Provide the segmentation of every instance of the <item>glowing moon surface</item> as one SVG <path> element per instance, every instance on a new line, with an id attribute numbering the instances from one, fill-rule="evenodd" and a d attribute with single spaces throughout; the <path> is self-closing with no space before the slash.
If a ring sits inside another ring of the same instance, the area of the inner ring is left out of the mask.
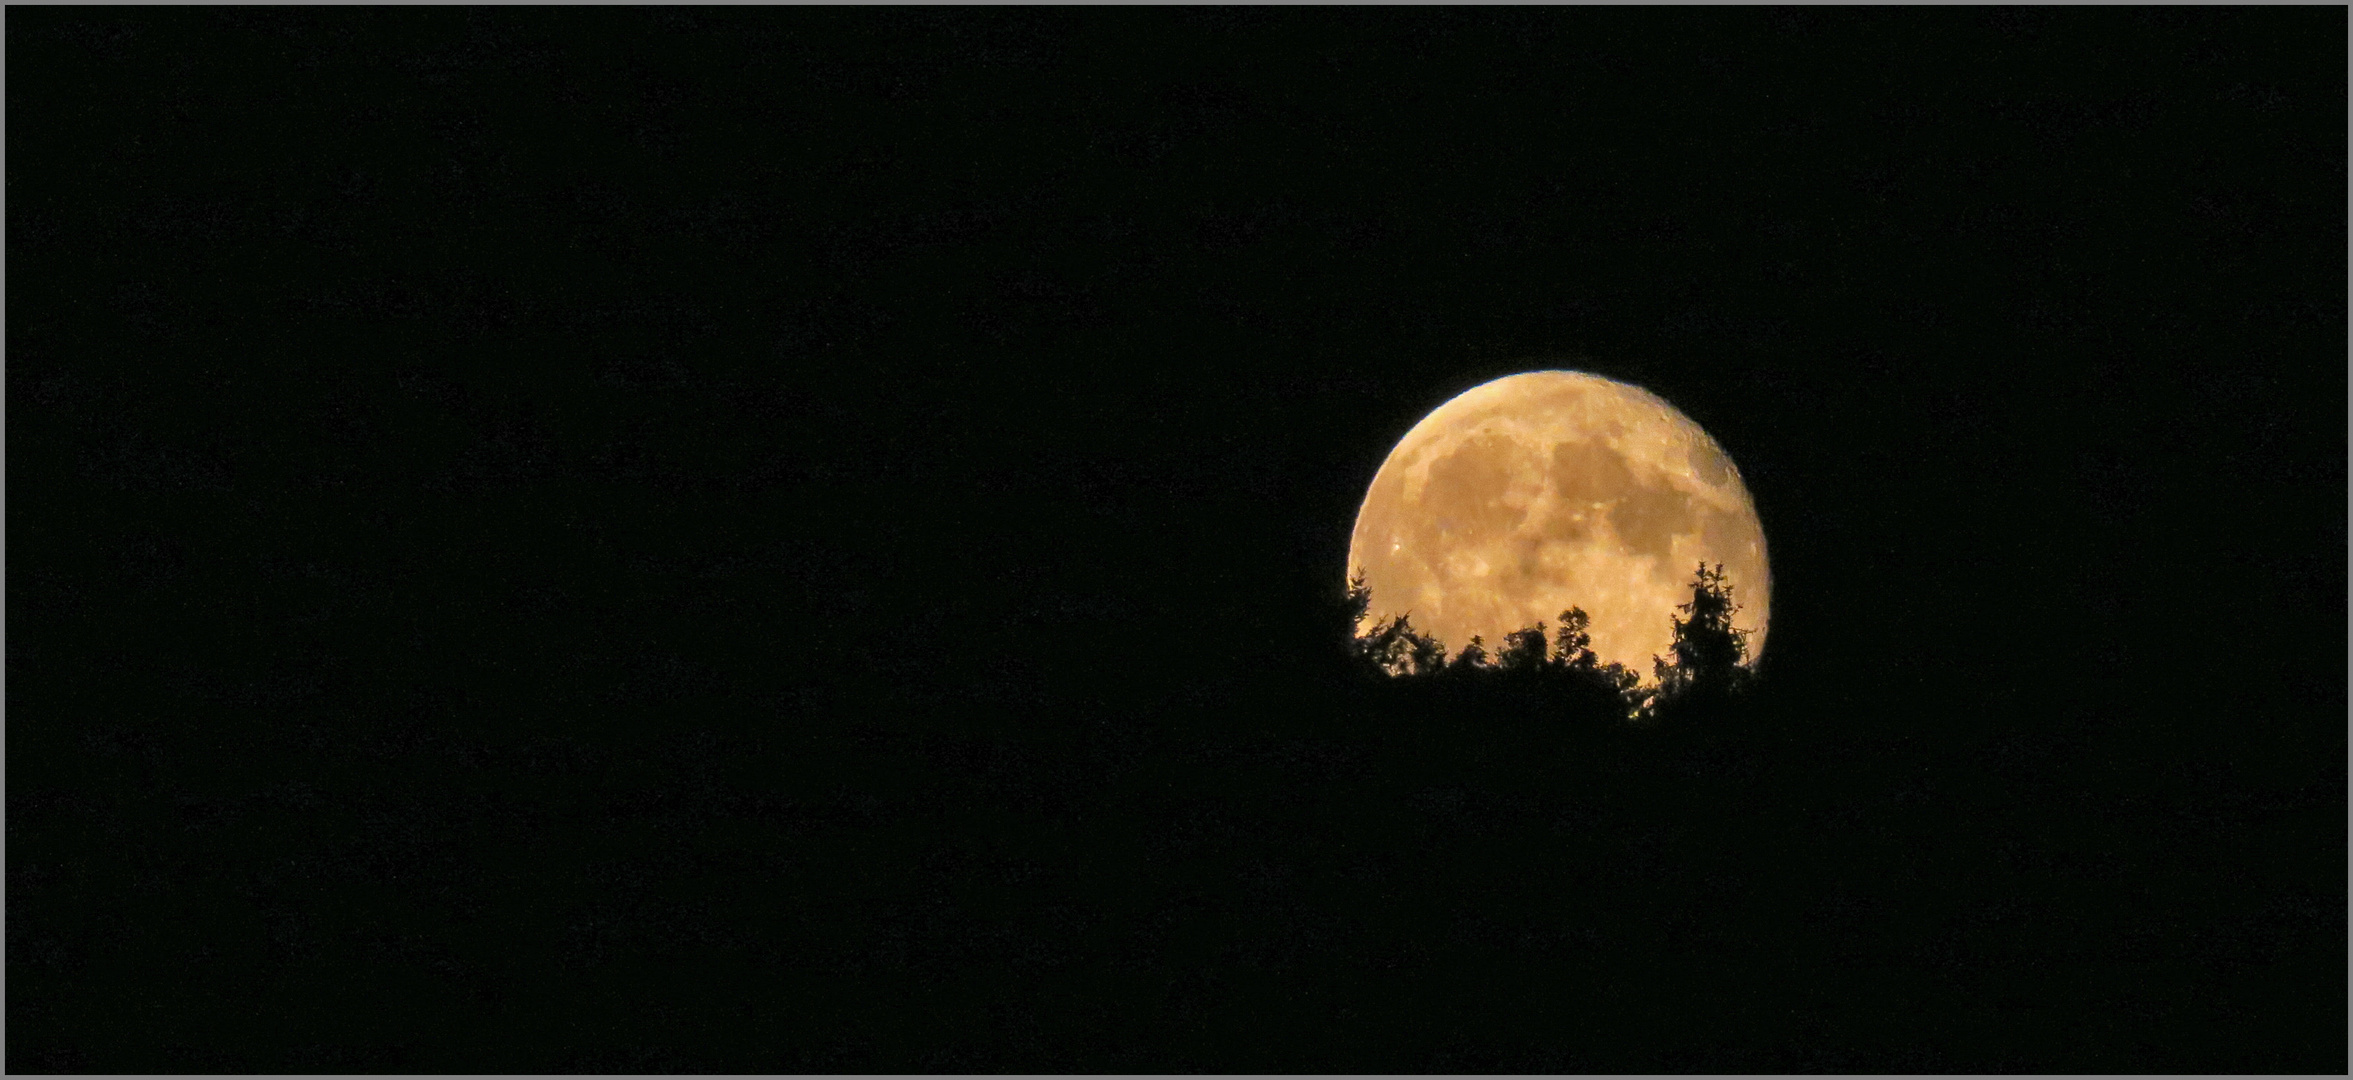
<path id="1" fill-rule="evenodd" d="M 1364 499 L 1352 535 L 1349 566 L 1364 573 L 1373 599 L 1370 619 L 1409 613 L 1416 629 L 1438 636 L 1452 653 L 1479 634 L 1491 651 L 1509 632 L 1542 621 L 1550 628 L 1564 609 L 1580 606 L 1591 618 L 1592 648 L 1602 662 L 1619 662 L 1651 681 L 1653 655 L 1667 655 L 1675 606 L 1689 601 L 1695 564 L 1723 564 L 1754 661 L 1762 653 L 1770 613 L 1771 585 L 1765 538 L 1750 495 L 1729 456 L 1692 420 L 1641 388 L 1581 372 L 1553 370 L 1522 373 L 1479 385 L 1446 402 L 1416 424 L 1387 456 Z"/>

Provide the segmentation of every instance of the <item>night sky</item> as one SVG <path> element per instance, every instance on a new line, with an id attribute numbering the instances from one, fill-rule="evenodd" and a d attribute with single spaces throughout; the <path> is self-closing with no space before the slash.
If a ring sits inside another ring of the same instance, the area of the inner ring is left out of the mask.
<path id="1" fill-rule="evenodd" d="M 8 1057 L 12 1071 L 2306 1071 L 2346 1068 L 2346 15 L 2343 8 L 2137 10 L 18 10 L 8 25 Z M 1429 716 L 1445 766 L 1350 718 L 1399 707 L 1341 673 L 1332 617 L 1356 507 L 1389 447 L 1429 409 L 1489 378 L 1556 366 L 1645 386 L 1703 425 L 1741 467 L 1773 554 L 1774 620 L 1751 740 L 1579 743 L 1580 774 L 1493 766 L 1565 753 L 1540 723 Z"/>

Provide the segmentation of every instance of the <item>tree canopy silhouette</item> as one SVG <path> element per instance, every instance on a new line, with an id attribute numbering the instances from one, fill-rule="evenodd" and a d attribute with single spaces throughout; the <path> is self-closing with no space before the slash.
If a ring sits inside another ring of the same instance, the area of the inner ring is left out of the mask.
<path id="1" fill-rule="evenodd" d="M 1361 670 L 1382 677 L 1423 679 L 1468 690 L 1477 687 L 1512 687 L 1516 701 L 1533 695 L 1573 712 L 1622 717 L 1631 715 L 1639 702 L 1635 694 L 1640 682 L 1638 674 L 1617 663 L 1602 663 L 1591 648 L 1590 617 L 1579 607 L 1560 612 L 1558 629 L 1549 631 L 1543 622 L 1506 634 L 1492 650 L 1476 635 L 1451 657 L 1442 641 L 1413 628 L 1410 612 L 1366 623 L 1372 606 L 1370 593 L 1361 573 L 1353 576 L 1342 607 L 1351 630 L 1348 640 L 1349 655 Z"/>
<path id="2" fill-rule="evenodd" d="M 1507 634 L 1494 656 L 1494 664 L 1505 672 L 1524 675 L 1539 672 L 1550 662 L 1544 625 L 1541 621 L 1533 626 Z"/>
<path id="3" fill-rule="evenodd" d="M 1446 653 L 1443 645 L 1437 638 L 1421 634 L 1412 627 L 1409 613 L 1378 621 L 1369 628 L 1362 625 L 1370 610 L 1370 591 L 1361 572 L 1352 576 L 1344 604 L 1348 619 L 1350 652 L 1354 659 L 1386 676 L 1434 675 L 1446 666 Z"/>
<path id="4" fill-rule="evenodd" d="M 1492 650 L 1476 635 L 1450 658 L 1443 642 L 1412 627 L 1410 612 L 1367 623 L 1372 597 L 1361 572 L 1353 575 L 1342 606 L 1349 624 L 1348 653 L 1360 669 L 1382 676 L 1415 678 L 1443 676 L 1442 682 L 1465 686 L 1503 684 L 1539 690 L 1573 711 L 1656 716 L 1730 698 L 1747 687 L 1754 675 L 1746 665 L 1748 631 L 1733 624 L 1739 607 L 1722 567 L 1700 563 L 1694 571 L 1692 598 L 1669 616 L 1672 633 L 1669 655 L 1652 658 L 1656 683 L 1646 687 L 1636 672 L 1616 662 L 1603 663 L 1592 649 L 1590 616 L 1580 607 L 1564 610 L 1549 635 L 1543 622 L 1509 633 Z"/>

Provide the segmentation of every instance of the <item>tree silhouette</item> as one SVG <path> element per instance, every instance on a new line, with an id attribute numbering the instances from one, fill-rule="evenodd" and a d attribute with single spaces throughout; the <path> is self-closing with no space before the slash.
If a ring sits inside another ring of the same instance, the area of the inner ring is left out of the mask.
<path id="1" fill-rule="evenodd" d="M 1388 676 L 1428 675 L 1441 671 L 1446 666 L 1446 653 L 1441 641 L 1414 630 L 1409 613 L 1378 621 L 1369 627 L 1363 626 L 1371 604 L 1370 592 L 1360 571 L 1352 575 L 1342 606 L 1347 619 L 1349 653 L 1359 665 Z"/>
<path id="2" fill-rule="evenodd" d="M 1444 668 L 1446 662 L 1445 649 L 1436 639 L 1421 634 L 1412 627 L 1409 614 L 1383 620 L 1357 639 L 1357 658 L 1380 673 L 1393 676 L 1433 674 Z"/>
<path id="3" fill-rule="evenodd" d="M 1555 643 L 1552 661 L 1556 666 L 1566 669 L 1588 668 L 1594 666 L 1597 657 L 1591 652 L 1590 618 L 1580 607 L 1574 607 L 1559 614 L 1560 624 L 1555 633 Z"/>
<path id="4" fill-rule="evenodd" d="M 1346 619 L 1346 633 L 1351 640 L 1359 639 L 1362 632 L 1362 623 L 1370 611 L 1371 593 L 1363 572 L 1360 568 L 1351 574 L 1342 604 Z"/>
<path id="5" fill-rule="evenodd" d="M 1360 670 L 1388 677 L 1444 676 L 1435 684 L 1473 695 L 1468 700 L 1487 700 L 1508 685 L 1507 699 L 1568 715 L 1623 718 L 1654 710 L 1663 701 L 1692 699 L 1728 693 L 1744 679 L 1745 633 L 1730 625 L 1735 606 L 1720 569 L 1700 567 L 1693 602 L 1678 607 L 1687 617 L 1673 617 L 1675 662 L 1657 658 L 1660 685 L 1645 692 L 1638 675 L 1619 663 L 1603 663 L 1592 649 L 1591 618 L 1577 606 L 1560 613 L 1558 626 L 1549 632 L 1543 622 L 1506 634 L 1492 653 L 1478 635 L 1450 658 L 1441 642 L 1414 629 L 1408 613 L 1364 625 L 1372 606 L 1362 574 L 1353 575 L 1341 606 L 1351 628 L 1349 654 Z"/>
<path id="6" fill-rule="evenodd" d="M 1486 668 L 1490 666 L 1489 656 L 1484 646 L 1482 636 L 1474 634 L 1461 651 L 1448 666 L 1448 671 L 1462 675 L 1468 675 Z"/>
<path id="7" fill-rule="evenodd" d="M 1662 703 L 1717 701 L 1743 690 L 1751 672 L 1745 667 L 1747 630 L 1736 627 L 1732 620 L 1739 607 L 1720 564 L 1711 569 L 1703 561 L 1695 569 L 1692 600 L 1676 607 L 1682 615 L 1671 617 L 1673 637 L 1670 647 L 1671 657 L 1654 657 L 1654 668 L 1659 684 L 1655 700 Z"/>
<path id="8" fill-rule="evenodd" d="M 1507 634 L 1494 657 L 1495 666 L 1505 672 L 1517 675 L 1532 675 L 1541 672 L 1549 663 L 1547 640 L 1543 623 L 1539 622 L 1533 626 Z"/>
<path id="9" fill-rule="evenodd" d="M 1409 627 L 1401 629 L 1401 638 L 1406 642 L 1406 652 L 1412 671 L 1416 674 L 1431 674 L 1442 669 L 1446 661 L 1446 651 L 1437 637 L 1416 635 Z"/>

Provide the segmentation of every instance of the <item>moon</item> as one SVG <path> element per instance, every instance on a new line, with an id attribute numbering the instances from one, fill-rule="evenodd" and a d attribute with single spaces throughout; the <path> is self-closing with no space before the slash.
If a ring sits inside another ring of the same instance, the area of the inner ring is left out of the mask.
<path id="1" fill-rule="evenodd" d="M 1770 616 L 1771 582 L 1765 537 L 1753 501 L 1730 457 L 1700 426 L 1662 399 L 1638 387 L 1583 372 L 1548 370 L 1517 374 L 1472 387 L 1429 413 L 1391 450 L 1373 480 L 1355 522 L 1348 561 L 1371 590 L 1370 620 L 1410 614 L 1413 625 L 1457 652 L 1476 634 L 1492 649 L 1506 633 L 1543 621 L 1549 626 L 1568 608 L 1581 607 L 1590 617 L 1591 646 L 1601 663 L 1618 662 L 1652 682 L 1652 657 L 1668 655 L 1675 607 L 1690 600 L 1692 572 L 1698 563 L 1721 564 L 1739 607 L 1734 623 L 1747 630 L 1750 663 L 1762 654 Z"/>

